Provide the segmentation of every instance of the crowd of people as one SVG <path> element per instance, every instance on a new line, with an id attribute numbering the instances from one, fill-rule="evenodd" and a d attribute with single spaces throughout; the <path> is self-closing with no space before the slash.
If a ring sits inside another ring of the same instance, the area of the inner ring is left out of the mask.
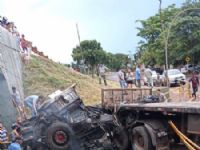
<path id="1" fill-rule="evenodd" d="M 152 72 L 149 66 L 144 70 L 144 74 L 142 78 L 141 72 L 140 65 L 137 65 L 135 71 L 133 72 L 134 71 L 130 68 L 122 68 L 117 69 L 117 75 L 119 82 L 120 87 L 123 88 L 132 88 L 134 84 L 137 87 L 141 87 L 141 80 L 145 78 L 144 77 L 146 78 L 147 86 L 151 87 L 155 86 L 153 80 Z M 97 74 L 99 78 L 99 84 L 101 84 L 103 79 L 104 82 L 104 85 L 107 86 L 106 76 L 106 72 L 109 70 L 106 66 L 102 64 L 98 64 L 97 67 Z M 159 79 L 159 75 L 157 75 L 158 81 L 160 81 Z M 159 85 L 157 82 L 156 85 Z"/>
<path id="2" fill-rule="evenodd" d="M 30 112 L 31 112 L 32 116 L 33 117 L 37 115 L 37 109 L 44 101 L 44 97 L 40 95 L 41 96 L 35 95 L 31 95 L 27 97 L 26 97 L 23 101 L 20 97 L 19 93 L 16 88 L 16 87 L 13 86 L 12 89 L 12 100 L 11 98 L 14 107 L 15 107 L 17 111 L 19 116 L 24 119 L 28 118 L 27 117 L 25 112 L 25 108 L 29 108 Z"/>
<path id="3" fill-rule="evenodd" d="M 159 87 L 165 83 L 165 79 L 164 82 L 162 77 L 162 80 L 160 74 L 152 71 L 151 66 L 141 67 L 141 65 L 137 65 L 133 72 L 132 68 L 121 68 L 117 70 L 117 75 L 119 83 L 120 88 L 122 88 L 123 89 L 136 87 L 141 88 L 142 85 L 145 85 L 152 88 L 156 86 L 158 87 L 157 89 L 159 90 Z M 180 89 L 182 84 L 185 85 L 189 85 L 187 90 L 189 91 L 192 89 L 192 93 L 191 94 L 192 98 L 196 99 L 197 97 L 196 93 L 197 93 L 200 83 L 198 78 L 198 74 L 197 72 L 193 72 L 192 75 L 192 77 L 188 79 L 189 80 L 185 83 L 184 81 L 183 83 L 180 81 L 176 83 L 180 85 Z M 106 71 L 109 69 L 102 64 L 99 64 L 97 68 L 98 72 L 97 73 L 99 76 L 99 84 L 101 84 L 101 80 L 105 81 L 104 82 L 104 85 L 107 86 L 106 75 Z M 192 87 L 190 90 L 190 81 L 191 83 L 191 87 Z M 160 93 L 160 91 L 156 91 L 158 92 L 156 93 Z"/>
<path id="4" fill-rule="evenodd" d="M 137 87 L 141 87 L 141 72 L 140 67 L 141 66 L 137 65 L 135 71 L 135 75 L 131 68 L 125 69 L 118 69 L 118 73 L 119 83 L 121 88 L 132 88 L 135 83 L 136 88 Z"/>
<path id="5" fill-rule="evenodd" d="M 21 132 L 21 124 L 22 120 L 19 116 L 16 120 L 16 122 L 12 124 L 11 130 L 10 134 L 4 126 L 2 122 L 0 122 L 0 149 L 2 150 L 6 149 L 11 150 L 22 150 L 21 146 L 23 142 L 23 140 Z"/>
<path id="6" fill-rule="evenodd" d="M 12 89 L 11 101 L 12 101 L 14 107 L 16 108 L 17 112 L 17 116 L 18 116 L 15 123 L 12 126 L 12 130 L 9 134 L 8 132 L 5 127 L 4 127 L 2 122 L 0 122 L 0 149 L 5 149 L 3 148 L 8 147 L 8 150 L 21 150 L 21 145 L 23 140 L 21 134 L 21 130 L 20 125 L 22 121 L 23 120 L 27 119 L 27 110 L 29 111 L 31 115 L 29 116 L 34 117 L 37 115 L 37 110 L 41 105 L 44 101 L 44 97 L 42 96 L 35 95 L 31 95 L 27 97 L 23 100 L 20 97 L 19 93 L 16 88 L 16 87 L 13 86 Z"/>
<path id="7" fill-rule="evenodd" d="M 18 43 L 22 53 L 26 53 L 28 52 L 28 48 L 31 48 L 32 45 L 31 42 L 25 39 L 25 35 L 23 34 L 20 35 L 20 34 L 17 29 L 16 24 L 15 26 L 14 22 L 8 21 L 7 17 L 1 17 L 0 15 L 0 25 L 4 28 L 11 33 L 12 33 L 12 35 L 16 37 L 17 41 L 17 43 Z"/>
<path id="8" fill-rule="evenodd" d="M 33 47 L 31 42 L 26 39 L 24 34 L 20 34 L 20 32 L 18 31 L 16 26 L 15 23 L 8 20 L 7 17 L 1 17 L 0 15 L 0 26 L 1 26 L 11 33 L 14 37 L 16 37 L 17 42 L 19 47 L 20 47 L 20 52 L 22 57 L 22 61 L 26 64 L 28 61 L 30 57 L 31 52 L 35 52 L 34 53 L 39 55 L 40 56 L 48 59 L 48 56 L 46 56 L 41 52 L 37 50 L 37 47 Z"/>

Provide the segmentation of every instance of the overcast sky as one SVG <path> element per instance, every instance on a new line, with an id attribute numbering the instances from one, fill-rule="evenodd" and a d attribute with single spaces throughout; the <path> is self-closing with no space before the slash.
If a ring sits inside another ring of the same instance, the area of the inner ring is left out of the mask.
<path id="1" fill-rule="evenodd" d="M 0 15 L 7 17 L 9 21 L 14 21 L 20 33 L 25 35 L 28 40 L 32 41 L 34 46 L 37 46 L 40 51 L 42 51 L 54 60 L 64 63 L 70 63 L 72 60 L 71 54 L 72 50 L 78 43 L 76 28 L 76 24 L 78 22 L 81 40 L 91 40 L 95 39 L 102 44 L 104 50 L 114 53 L 134 53 L 140 38 L 136 36 L 137 32 L 136 28 L 140 25 L 134 21 L 139 20 L 146 19 L 158 12 L 159 0 L 0 0 Z M 171 4 L 175 4 L 178 8 L 186 0 L 163 0 L 162 8 L 166 7 Z"/>

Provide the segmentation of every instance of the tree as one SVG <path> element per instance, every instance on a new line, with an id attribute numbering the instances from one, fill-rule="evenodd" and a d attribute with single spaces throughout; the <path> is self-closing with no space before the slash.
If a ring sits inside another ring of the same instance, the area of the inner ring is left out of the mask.
<path id="1" fill-rule="evenodd" d="M 143 40 L 139 42 L 139 51 L 134 55 L 137 59 L 146 64 L 165 64 L 164 46 L 166 38 L 166 34 L 169 26 L 172 22 L 173 19 L 177 13 L 182 12 L 173 23 L 170 32 L 169 36 L 168 49 L 168 55 L 169 55 L 168 59 L 170 64 L 176 64 L 184 62 L 185 56 L 193 56 L 193 62 L 197 62 L 200 55 L 200 10 L 191 10 L 185 11 L 189 8 L 200 8 L 200 1 L 195 1 L 189 0 L 180 8 L 176 8 L 174 4 L 165 9 L 161 13 L 162 17 L 158 14 L 147 19 L 148 20 L 143 20 L 137 21 L 141 23 L 142 27 L 138 28 L 139 31 L 137 35 L 143 38 Z"/>
<path id="2" fill-rule="evenodd" d="M 165 33 L 162 28 L 166 28 L 172 19 L 174 15 L 178 10 L 179 9 L 175 8 L 175 5 L 172 5 L 167 8 L 163 10 L 162 11 L 162 19 L 160 15 L 161 14 L 155 14 L 157 15 L 151 17 L 146 20 L 139 20 L 136 22 L 140 22 L 142 26 L 143 27 L 137 28 L 139 31 L 137 35 L 143 38 L 138 44 L 139 44 L 139 49 L 141 49 L 137 52 L 140 53 L 140 57 L 137 57 L 137 59 L 140 59 L 140 63 L 143 63 L 147 65 L 162 64 L 164 64 L 164 47 Z"/>
<path id="3" fill-rule="evenodd" d="M 106 54 L 102 47 L 101 48 L 101 44 L 95 40 L 85 40 L 80 43 L 80 46 L 75 46 L 77 47 L 73 48 L 72 55 L 74 61 L 77 61 L 77 64 L 80 64 L 82 59 L 84 64 L 91 68 L 92 74 L 93 77 L 94 71 L 98 63 L 102 63 L 105 58 L 106 58 Z"/>
<path id="4" fill-rule="evenodd" d="M 113 70 L 117 70 L 119 68 L 126 66 L 128 62 L 128 55 L 119 53 L 115 54 L 108 52 L 107 52 L 102 48 L 100 43 L 99 43 L 95 40 L 86 40 L 81 42 L 80 46 L 75 46 L 77 47 L 73 48 L 72 54 L 73 60 L 77 62 L 77 66 L 81 64 L 81 60 L 83 60 L 84 65 L 87 65 L 90 69 L 91 67 L 92 74 L 93 76 L 95 70 L 97 66 L 97 64 L 103 64 L 107 66 L 109 68 Z"/>

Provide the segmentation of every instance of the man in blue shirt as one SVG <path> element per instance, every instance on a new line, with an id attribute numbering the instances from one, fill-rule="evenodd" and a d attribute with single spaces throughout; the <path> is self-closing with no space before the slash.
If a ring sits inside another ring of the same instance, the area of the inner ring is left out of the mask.
<path id="1" fill-rule="evenodd" d="M 22 144 L 22 140 L 21 137 L 16 137 L 16 138 L 15 142 L 11 143 L 8 148 L 8 150 L 22 150 L 20 145 Z"/>
<path id="2" fill-rule="evenodd" d="M 32 117 L 36 116 L 37 115 L 37 111 L 38 105 L 42 104 L 42 103 L 44 99 L 44 97 L 42 96 L 33 95 L 26 97 L 24 101 L 25 106 L 29 107 L 29 109 L 30 109 L 32 113 Z"/>
<path id="3" fill-rule="evenodd" d="M 136 86 L 140 88 L 141 86 L 141 76 L 140 69 L 140 65 L 137 65 L 136 68 L 136 73 L 135 71 L 136 79 Z"/>

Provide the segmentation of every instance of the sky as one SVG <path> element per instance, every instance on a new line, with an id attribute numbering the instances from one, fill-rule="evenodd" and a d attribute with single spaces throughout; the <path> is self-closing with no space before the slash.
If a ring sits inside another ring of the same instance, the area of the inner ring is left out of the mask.
<path id="1" fill-rule="evenodd" d="M 141 37 L 137 37 L 138 30 L 136 28 L 141 25 L 135 21 L 145 19 L 158 13 L 159 4 L 159 0 L 0 0 L 0 15 L 7 17 L 9 21 L 14 21 L 19 32 L 25 35 L 26 39 L 33 42 L 33 46 L 37 47 L 39 51 L 42 51 L 52 59 L 57 62 L 66 63 L 71 63 L 73 59 L 71 56 L 73 48 L 79 44 L 76 28 L 76 24 L 78 24 L 81 41 L 86 40 L 92 40 L 96 39 L 107 52 L 130 54 L 134 54 L 138 43 Z M 186 0 L 162 0 L 162 8 L 166 8 L 168 5 L 175 4 L 178 8 Z"/>

